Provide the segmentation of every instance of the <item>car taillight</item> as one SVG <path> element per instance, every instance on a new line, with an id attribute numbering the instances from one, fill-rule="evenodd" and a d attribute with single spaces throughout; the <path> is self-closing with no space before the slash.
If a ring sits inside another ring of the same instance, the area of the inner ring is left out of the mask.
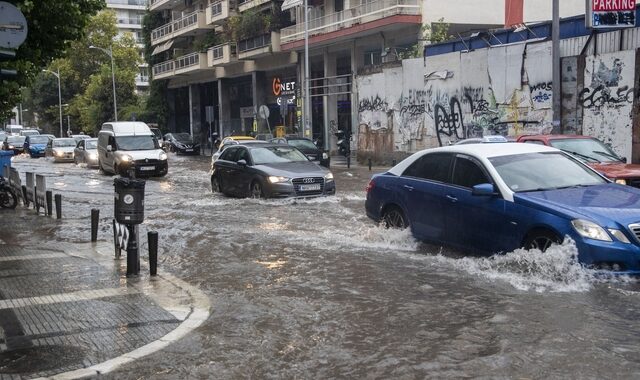
<path id="1" fill-rule="evenodd" d="M 374 181 L 372 178 L 368 183 L 368 185 L 366 187 L 366 193 L 368 194 L 374 187 L 375 186 Z"/>

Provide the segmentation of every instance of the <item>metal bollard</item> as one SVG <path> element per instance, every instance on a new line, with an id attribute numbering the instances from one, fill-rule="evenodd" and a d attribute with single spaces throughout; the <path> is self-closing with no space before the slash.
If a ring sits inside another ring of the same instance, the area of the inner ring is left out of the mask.
<path id="1" fill-rule="evenodd" d="M 52 215 L 53 205 L 53 196 L 52 191 L 48 190 L 45 192 L 46 204 L 46 213 L 49 217 L 50 216 Z"/>
<path id="2" fill-rule="evenodd" d="M 29 202 L 27 198 L 27 190 L 25 185 L 22 185 L 21 188 L 22 188 L 22 192 L 23 196 L 22 197 L 24 206 L 27 207 L 29 207 Z"/>
<path id="3" fill-rule="evenodd" d="M 115 255 L 115 259 L 120 259 L 121 255 L 121 249 L 118 243 L 117 223 L 115 219 L 113 219 L 113 227 L 114 239 Z"/>
<path id="4" fill-rule="evenodd" d="M 98 231 L 99 217 L 99 209 L 91 209 L 91 242 L 96 242 L 97 240 Z"/>
<path id="5" fill-rule="evenodd" d="M 372 159 L 370 158 L 368 158 L 368 166 L 370 172 L 372 169 Z"/>
<path id="6" fill-rule="evenodd" d="M 55 194 L 54 198 L 55 200 L 56 215 L 56 219 L 61 219 L 62 215 L 62 198 L 61 194 Z"/>
<path id="7" fill-rule="evenodd" d="M 148 242 L 149 256 L 150 272 L 151 276 L 155 276 L 157 273 L 157 261 L 158 239 L 158 233 L 155 231 L 148 231 Z"/>
<path id="8" fill-rule="evenodd" d="M 137 242 L 136 225 L 127 225 L 129 232 L 129 237 L 126 249 L 127 251 L 127 265 L 126 276 L 137 275 L 139 272 L 139 266 L 138 249 Z"/>
<path id="9" fill-rule="evenodd" d="M 346 157 L 347 163 L 347 168 L 350 168 L 351 158 L 352 157 L 348 156 Z"/>
<path id="10" fill-rule="evenodd" d="M 396 159 L 393 159 L 392 162 L 392 166 L 396 166 Z"/>

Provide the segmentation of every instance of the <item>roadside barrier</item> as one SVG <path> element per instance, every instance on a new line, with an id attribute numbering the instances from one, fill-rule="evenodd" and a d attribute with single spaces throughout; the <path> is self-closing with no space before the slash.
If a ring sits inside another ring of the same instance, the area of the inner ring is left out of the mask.
<path id="1" fill-rule="evenodd" d="M 17 169 L 5 166 L 3 172 L 3 176 L 8 179 L 9 185 L 23 205 L 28 208 L 32 204 L 37 214 L 40 214 L 40 209 L 43 209 L 44 215 L 52 216 L 53 206 L 53 201 L 55 198 L 56 216 L 57 220 L 62 218 L 62 197 L 59 193 L 54 196 L 51 191 L 47 190 L 46 181 L 46 177 L 42 175 L 29 172 L 25 172 L 25 185 L 22 184 L 20 174 Z"/>

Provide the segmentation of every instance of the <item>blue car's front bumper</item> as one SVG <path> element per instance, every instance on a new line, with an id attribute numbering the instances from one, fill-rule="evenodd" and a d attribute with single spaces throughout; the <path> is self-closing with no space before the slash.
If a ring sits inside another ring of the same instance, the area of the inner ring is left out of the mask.
<path id="1" fill-rule="evenodd" d="M 44 145 L 42 148 L 38 147 L 30 147 L 29 149 L 29 153 L 31 157 L 44 157 L 45 155 L 45 150 Z"/>
<path id="2" fill-rule="evenodd" d="M 590 268 L 597 269 L 603 269 L 614 272 L 622 272 L 625 274 L 640 274 L 640 246 L 634 243 L 625 243 L 618 241 L 607 242 L 583 238 L 575 241 L 579 254 L 579 261 L 584 265 Z"/>

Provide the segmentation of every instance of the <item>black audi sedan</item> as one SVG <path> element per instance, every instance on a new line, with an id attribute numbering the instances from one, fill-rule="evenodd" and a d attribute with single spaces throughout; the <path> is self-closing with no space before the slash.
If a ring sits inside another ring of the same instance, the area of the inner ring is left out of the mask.
<path id="1" fill-rule="evenodd" d="M 164 136 L 163 147 L 166 150 L 180 154 L 196 154 L 196 155 L 200 153 L 200 144 L 195 142 L 190 134 L 186 133 L 169 133 Z"/>
<path id="2" fill-rule="evenodd" d="M 330 159 L 329 154 L 322 149 L 315 145 L 313 141 L 307 138 L 296 136 L 289 136 L 285 137 L 282 137 L 271 139 L 270 142 L 280 144 L 287 144 L 295 147 L 307 156 L 309 160 L 327 168 L 330 168 Z"/>
<path id="3" fill-rule="evenodd" d="M 214 163 L 211 173 L 212 192 L 221 192 L 227 195 L 258 198 L 267 197 L 301 197 L 334 195 L 336 191 L 333 175 L 329 170 L 310 161 L 303 153 L 293 146 L 279 144 L 258 143 L 249 145 L 236 145 L 226 148 Z"/>

